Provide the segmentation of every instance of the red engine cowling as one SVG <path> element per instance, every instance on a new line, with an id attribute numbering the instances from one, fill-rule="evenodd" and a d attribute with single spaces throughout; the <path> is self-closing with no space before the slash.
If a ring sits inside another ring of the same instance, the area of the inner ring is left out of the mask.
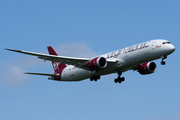
<path id="1" fill-rule="evenodd" d="M 89 61 L 87 65 L 90 70 L 96 70 L 100 68 L 105 68 L 107 65 L 107 60 L 103 57 L 97 57 Z"/>
<path id="2" fill-rule="evenodd" d="M 155 72 L 157 67 L 155 63 L 153 62 L 148 62 L 141 64 L 139 67 L 138 72 L 143 75 L 150 74 Z"/>

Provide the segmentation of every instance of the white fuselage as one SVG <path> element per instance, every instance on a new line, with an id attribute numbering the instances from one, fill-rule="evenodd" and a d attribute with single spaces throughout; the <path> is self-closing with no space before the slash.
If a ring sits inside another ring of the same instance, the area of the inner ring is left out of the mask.
<path id="1" fill-rule="evenodd" d="M 161 58 L 162 56 L 166 56 L 172 53 L 175 49 L 175 47 L 166 40 L 151 40 L 153 41 L 148 41 L 143 43 L 121 49 L 107 54 L 101 55 L 98 57 L 103 57 L 110 60 L 116 60 L 116 64 L 112 66 L 113 65 L 107 65 L 106 68 L 100 69 L 95 71 L 87 70 L 72 66 L 72 65 L 66 67 L 62 72 L 61 77 L 61 81 L 78 81 L 86 79 L 94 75 L 94 74 L 99 75 L 104 75 L 119 72 L 123 72 L 128 70 L 135 69 L 141 64 L 145 62 L 146 62 Z M 163 44 L 163 42 L 167 42 L 169 44 Z"/>

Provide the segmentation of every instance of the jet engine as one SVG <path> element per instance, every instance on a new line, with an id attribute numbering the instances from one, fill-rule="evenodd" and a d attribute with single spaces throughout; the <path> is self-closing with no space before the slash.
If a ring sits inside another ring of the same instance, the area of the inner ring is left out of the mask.
<path id="1" fill-rule="evenodd" d="M 155 63 L 153 62 L 148 62 L 141 64 L 138 69 L 138 72 L 142 75 L 150 74 L 155 72 L 157 67 Z"/>
<path id="2" fill-rule="evenodd" d="M 107 65 L 107 60 L 103 57 L 97 57 L 93 59 L 88 62 L 87 67 L 91 70 L 96 70 L 101 68 L 105 68 Z"/>

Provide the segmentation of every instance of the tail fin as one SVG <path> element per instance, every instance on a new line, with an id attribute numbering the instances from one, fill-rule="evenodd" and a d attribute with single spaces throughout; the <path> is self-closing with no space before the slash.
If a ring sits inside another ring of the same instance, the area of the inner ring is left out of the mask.
<path id="1" fill-rule="evenodd" d="M 56 73 L 65 68 L 66 66 L 66 65 L 62 63 L 60 64 L 57 62 L 52 61 L 52 63 L 55 73 Z M 54 49 L 50 46 L 47 47 L 47 48 L 50 55 L 54 55 L 58 56 L 58 55 Z"/>

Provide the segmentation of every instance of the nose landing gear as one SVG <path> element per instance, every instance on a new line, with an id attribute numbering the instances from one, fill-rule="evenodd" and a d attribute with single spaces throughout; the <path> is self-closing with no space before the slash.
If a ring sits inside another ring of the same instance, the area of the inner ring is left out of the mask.
<path id="1" fill-rule="evenodd" d="M 165 65 L 167 63 L 165 61 L 161 61 L 161 65 Z"/>
<path id="2" fill-rule="evenodd" d="M 167 58 L 167 56 L 162 56 L 162 58 L 161 65 L 165 65 L 167 63 L 163 60 Z"/>

